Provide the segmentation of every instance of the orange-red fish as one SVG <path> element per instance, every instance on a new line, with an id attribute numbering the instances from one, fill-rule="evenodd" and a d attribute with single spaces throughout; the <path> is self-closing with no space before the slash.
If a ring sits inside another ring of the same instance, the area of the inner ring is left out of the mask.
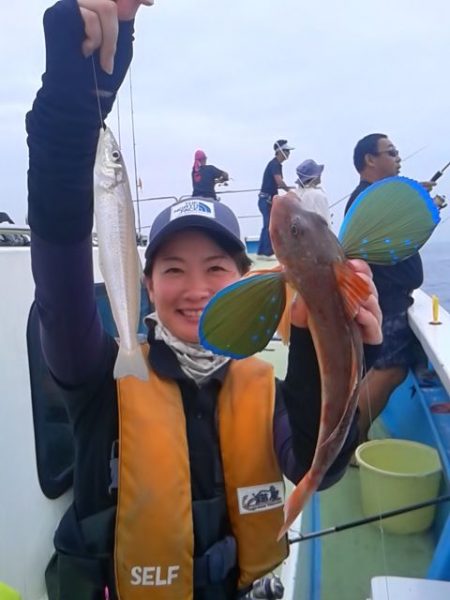
<path id="1" fill-rule="evenodd" d="M 344 443 L 356 409 L 362 369 L 363 351 L 362 339 L 354 318 L 361 301 L 370 295 L 369 285 L 358 276 L 348 264 L 340 243 L 328 227 L 324 219 L 317 214 L 302 209 L 300 203 L 293 197 L 287 195 L 274 198 L 270 223 L 270 233 L 275 254 L 282 267 L 286 282 L 300 294 L 308 310 L 308 324 L 313 340 L 318 360 L 321 379 L 321 418 L 315 455 L 309 470 L 288 498 L 285 505 L 285 522 L 278 538 L 284 535 L 312 494 L 319 486 L 325 474 L 336 458 Z"/>

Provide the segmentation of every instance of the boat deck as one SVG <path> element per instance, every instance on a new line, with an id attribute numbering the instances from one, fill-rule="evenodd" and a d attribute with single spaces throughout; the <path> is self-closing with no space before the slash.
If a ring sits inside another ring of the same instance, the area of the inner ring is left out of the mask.
<path id="1" fill-rule="evenodd" d="M 369 524 L 323 537 L 321 542 L 320 587 L 320 600 L 364 600 L 370 596 L 370 580 L 379 574 L 425 578 L 435 549 L 435 541 L 431 530 L 423 533 L 403 535 L 398 535 L 386 532 L 377 524 Z M 352 521 L 363 517 L 360 496 L 359 469 L 350 467 L 343 479 L 333 487 L 320 493 L 319 497 L 320 515 L 320 529 L 334 526 Z M 386 438 L 387 434 L 378 421 L 372 429 L 372 438 Z"/>

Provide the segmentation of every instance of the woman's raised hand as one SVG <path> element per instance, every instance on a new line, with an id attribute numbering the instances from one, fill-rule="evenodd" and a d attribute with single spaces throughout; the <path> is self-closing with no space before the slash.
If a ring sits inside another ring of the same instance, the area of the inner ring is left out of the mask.
<path id="1" fill-rule="evenodd" d="M 84 22 L 86 37 L 82 45 L 82 52 L 85 57 L 89 56 L 98 49 L 100 50 L 100 64 L 103 70 L 109 74 L 113 72 L 118 33 L 118 21 L 130 21 L 135 18 L 137 12 L 141 5 L 152 6 L 155 0 L 78 0 L 81 15 Z"/>

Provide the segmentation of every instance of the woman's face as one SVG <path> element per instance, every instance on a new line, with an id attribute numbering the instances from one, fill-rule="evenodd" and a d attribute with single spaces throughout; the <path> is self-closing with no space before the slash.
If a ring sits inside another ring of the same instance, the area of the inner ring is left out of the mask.
<path id="1" fill-rule="evenodd" d="M 160 246 L 154 260 L 151 276 L 146 278 L 147 290 L 161 321 L 175 337 L 185 342 L 198 343 L 198 324 L 201 313 L 211 297 L 224 287 L 240 278 L 240 274 L 234 259 L 209 237 L 200 231 L 188 230 L 175 234 Z"/>

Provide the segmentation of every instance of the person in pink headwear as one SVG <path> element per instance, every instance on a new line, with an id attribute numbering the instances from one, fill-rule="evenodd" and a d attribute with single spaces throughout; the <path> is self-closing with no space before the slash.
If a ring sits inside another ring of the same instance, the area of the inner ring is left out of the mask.
<path id="1" fill-rule="evenodd" d="M 195 153 L 193 169 L 192 170 L 192 179 L 193 189 L 192 196 L 197 196 L 209 198 L 217 200 L 215 189 L 215 184 L 227 182 L 229 178 L 228 173 L 212 165 L 207 165 L 207 155 L 201 150 L 197 150 Z"/>

